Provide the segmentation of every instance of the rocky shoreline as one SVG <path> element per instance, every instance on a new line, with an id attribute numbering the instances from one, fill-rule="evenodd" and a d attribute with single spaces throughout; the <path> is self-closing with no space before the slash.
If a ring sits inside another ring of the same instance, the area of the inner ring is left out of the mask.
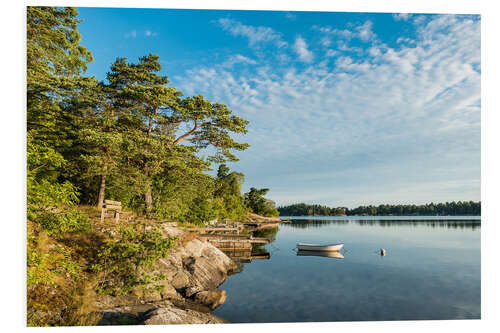
<path id="1" fill-rule="evenodd" d="M 165 274 L 167 278 L 162 283 L 162 290 L 145 293 L 138 289 L 127 296 L 120 296 L 116 297 L 104 295 L 99 296 L 95 305 L 101 318 L 97 325 L 150 325 L 220 323 L 228 322 L 211 314 L 211 311 L 224 302 L 226 298 L 225 291 L 217 289 L 237 266 L 228 256 L 205 240 L 194 238 L 184 245 L 179 247 L 172 251 L 168 258 L 160 259 L 156 266 L 157 271 Z M 165 236 L 178 236 L 184 233 L 175 227 L 165 225 L 163 228 Z"/>

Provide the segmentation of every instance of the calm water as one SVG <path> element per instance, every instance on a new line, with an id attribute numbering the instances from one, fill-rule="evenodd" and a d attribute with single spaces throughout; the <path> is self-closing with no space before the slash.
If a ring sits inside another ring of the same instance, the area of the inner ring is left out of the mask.
<path id="1" fill-rule="evenodd" d="M 301 217 L 280 226 L 279 230 L 269 231 L 264 236 L 275 238 L 273 242 L 263 247 L 271 254 L 270 260 L 254 260 L 250 263 L 240 265 L 241 272 L 232 276 L 219 288 L 227 291 L 227 301 L 213 312 L 217 315 L 234 323 L 302 322 L 317 321 L 414 320 L 427 319 L 479 319 L 481 314 L 480 279 L 480 221 L 464 217 L 461 221 L 421 217 L 353 218 L 325 217 L 305 218 Z M 310 256 L 298 256 L 293 250 L 297 242 L 318 243 L 345 243 L 344 259 Z M 387 255 L 383 258 L 376 251 L 381 248 L 387 249 Z"/>

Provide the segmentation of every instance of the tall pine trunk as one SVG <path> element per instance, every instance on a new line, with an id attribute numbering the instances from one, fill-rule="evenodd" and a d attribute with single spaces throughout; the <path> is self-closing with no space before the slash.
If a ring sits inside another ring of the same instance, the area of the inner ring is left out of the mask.
<path id="1" fill-rule="evenodd" d="M 98 198 L 97 203 L 97 207 L 98 209 L 102 209 L 103 204 L 105 197 L 106 178 L 107 176 L 105 172 L 101 175 L 101 180 L 99 190 Z M 105 166 L 104 170 L 108 169 Z"/>
<path id="2" fill-rule="evenodd" d="M 153 209 L 153 205 L 152 192 L 149 176 L 148 164 L 146 163 L 144 167 L 144 172 L 147 178 L 148 184 L 145 194 L 145 197 L 146 211 L 149 212 Z"/>
<path id="3" fill-rule="evenodd" d="M 152 192 L 151 188 L 148 188 L 145 194 L 146 209 L 148 212 L 152 210 L 153 206 Z"/>
<path id="4" fill-rule="evenodd" d="M 145 194 L 145 197 L 146 211 L 149 212 L 153 209 L 153 204 L 152 193 L 151 184 L 149 184 Z M 147 135 L 149 137 L 151 136 L 153 123 L 153 119 L 152 115 L 149 117 L 149 121 Z M 149 178 L 148 164 L 146 162 L 144 168 L 145 175 Z"/>

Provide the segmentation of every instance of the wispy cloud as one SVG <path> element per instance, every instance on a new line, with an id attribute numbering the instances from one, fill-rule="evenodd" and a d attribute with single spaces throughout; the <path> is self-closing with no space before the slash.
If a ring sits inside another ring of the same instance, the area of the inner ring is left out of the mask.
<path id="1" fill-rule="evenodd" d="M 326 34 L 335 35 L 343 38 L 348 39 L 352 38 L 355 34 L 351 31 L 347 29 L 334 29 L 330 27 L 329 26 L 325 27 L 314 25 L 312 28 Z"/>
<path id="2" fill-rule="evenodd" d="M 402 21 L 408 21 L 412 16 L 412 14 L 406 13 L 396 13 L 392 15 L 395 20 L 398 21 L 404 20 Z"/>
<path id="3" fill-rule="evenodd" d="M 294 14 L 289 12 L 288 11 L 285 15 L 286 18 L 290 20 L 295 21 L 297 17 L 296 14 Z"/>
<path id="4" fill-rule="evenodd" d="M 376 37 L 375 33 L 371 30 L 373 25 L 371 21 L 366 21 L 363 25 L 357 26 L 355 29 L 357 33 L 357 35 L 362 41 L 366 42 L 375 39 Z"/>
<path id="5" fill-rule="evenodd" d="M 129 32 L 124 34 L 124 37 L 127 38 L 136 38 L 137 36 L 137 31 L 135 30 L 133 30 Z"/>
<path id="6" fill-rule="evenodd" d="M 134 29 L 129 32 L 128 32 L 123 35 L 125 39 L 126 38 L 135 38 L 139 36 L 139 35 L 147 37 L 153 37 L 158 36 L 158 33 L 150 30 L 148 29 L 142 32 L 138 31 Z"/>
<path id="7" fill-rule="evenodd" d="M 269 27 L 260 26 L 254 27 L 256 26 L 245 25 L 240 22 L 231 19 L 225 18 L 220 18 L 217 22 L 224 30 L 230 32 L 234 36 L 243 36 L 248 38 L 250 47 L 259 43 L 268 42 L 274 42 L 277 47 L 283 47 L 287 45 L 287 43 L 281 39 L 281 34 Z"/>
<path id="8" fill-rule="evenodd" d="M 373 23 L 367 19 L 363 24 L 359 24 L 355 26 L 351 30 L 347 29 L 341 29 L 333 28 L 329 26 L 320 26 L 316 25 L 312 26 L 312 28 L 324 34 L 328 35 L 342 38 L 348 40 L 353 38 L 357 38 L 365 42 L 367 42 L 376 39 L 376 34 L 372 31 Z"/>
<path id="9" fill-rule="evenodd" d="M 312 61 L 314 57 L 314 55 L 312 51 L 308 50 L 308 46 L 306 42 L 302 37 L 298 36 L 295 41 L 293 48 L 299 57 L 300 60 L 308 63 Z"/>
<path id="10" fill-rule="evenodd" d="M 326 57 L 333 57 L 339 54 L 340 53 L 335 50 L 329 49 L 328 49 L 325 54 Z"/>
<path id="11" fill-rule="evenodd" d="M 150 30 L 145 30 L 144 35 L 147 37 L 154 37 L 158 36 L 158 33 Z"/>
<path id="12" fill-rule="evenodd" d="M 368 20 L 362 24 L 354 25 L 354 27 L 350 29 L 343 29 L 333 28 L 329 26 L 321 26 L 315 25 L 311 27 L 325 35 L 322 37 L 320 42 L 322 46 L 328 48 L 333 44 L 334 39 L 336 42 L 336 51 L 353 52 L 361 55 L 363 51 L 360 47 L 354 46 L 349 46 L 349 40 L 356 38 L 366 43 L 377 41 L 377 35 L 372 31 L 373 23 Z M 331 56 L 333 52 L 326 53 Z"/>
<path id="13" fill-rule="evenodd" d="M 272 188 L 271 198 L 281 203 L 312 198 L 325 204 L 350 205 L 359 197 L 359 191 L 363 191 L 363 198 L 381 198 L 388 202 L 403 201 L 416 193 L 435 193 L 434 200 L 479 200 L 480 131 L 480 25 L 478 20 L 450 15 L 434 16 L 419 28 L 415 38 L 401 40 L 396 49 L 379 44 L 371 29 L 373 25 L 365 23 L 351 30 L 366 39 L 363 58 L 342 56 L 326 49 L 325 57 L 336 55 L 327 64 L 319 58 L 321 65 L 295 66 L 285 62 L 280 68 L 274 63 L 258 62 L 251 71 L 236 72 L 222 66 L 189 70 L 184 77 L 177 78 L 186 94 L 200 93 L 226 104 L 243 117 L 250 120 L 248 139 L 251 146 L 246 154 L 241 155 L 240 166 L 252 186 L 268 186 Z M 312 61 L 313 55 L 304 38 L 298 35 L 292 47 L 302 61 Z M 343 192 L 334 194 L 331 188 L 342 188 Z M 261 171 L 261 165 L 267 165 L 266 172 Z"/>
<path id="14" fill-rule="evenodd" d="M 253 65 L 257 64 L 257 61 L 254 60 L 250 58 L 244 56 L 240 54 L 238 54 L 231 56 L 220 65 L 223 67 L 230 68 L 234 65 L 238 63 L 241 63 Z"/>

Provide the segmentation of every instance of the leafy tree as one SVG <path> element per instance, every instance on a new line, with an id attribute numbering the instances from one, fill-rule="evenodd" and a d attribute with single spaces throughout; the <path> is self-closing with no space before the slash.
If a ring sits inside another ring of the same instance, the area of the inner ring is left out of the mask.
<path id="1" fill-rule="evenodd" d="M 263 197 L 270 190 L 266 188 L 262 189 L 257 189 L 252 187 L 249 192 L 245 193 L 245 202 L 252 212 L 264 216 L 279 216 L 279 211 L 275 207 L 275 203 L 272 201 Z"/>
<path id="2" fill-rule="evenodd" d="M 166 87 L 169 82 L 167 76 L 157 74 L 161 69 L 158 56 L 150 54 L 140 58 L 137 64 L 127 63 L 127 58 L 119 58 L 114 62 L 108 75 L 109 87 L 112 92 L 113 105 L 121 110 L 119 125 L 127 128 L 126 149 L 130 152 L 127 157 L 129 171 L 134 170 L 134 182 L 140 193 L 144 195 L 146 210 L 151 211 L 153 207 L 152 186 L 152 178 L 162 170 L 162 164 L 169 156 L 168 147 L 172 140 L 171 133 L 165 133 L 164 129 L 165 125 L 172 125 L 172 120 L 168 116 L 179 102 L 180 93 L 173 87 Z"/>
<path id="3" fill-rule="evenodd" d="M 237 133 L 247 133 L 246 129 L 247 121 L 235 115 L 229 110 L 225 104 L 213 103 L 205 99 L 200 95 L 191 97 L 187 97 L 181 101 L 179 108 L 176 108 L 172 116 L 180 124 L 192 123 L 192 128 L 175 139 L 174 143 L 178 144 L 185 141 L 190 142 L 201 148 L 212 146 L 216 148 L 216 154 L 209 159 L 217 162 L 232 161 L 238 161 L 237 157 L 231 153 L 232 148 L 241 151 L 246 149 L 249 145 L 245 143 L 238 143 L 231 138 L 230 132 Z"/>
<path id="4" fill-rule="evenodd" d="M 242 173 L 234 172 L 229 173 L 229 168 L 224 164 L 220 164 L 215 181 L 215 187 L 214 196 L 216 201 L 217 217 L 222 220 L 227 219 L 237 219 L 243 216 L 247 210 L 245 206 L 244 198 L 241 192 L 241 187 L 244 181 L 244 176 Z"/>
<path id="5" fill-rule="evenodd" d="M 66 142 L 60 140 L 61 129 L 67 128 L 65 116 L 61 111 L 64 107 L 64 99 L 78 91 L 83 86 L 88 85 L 88 79 L 80 76 L 86 69 L 86 63 L 92 61 L 92 55 L 86 48 L 80 45 L 80 35 L 77 30 L 77 25 L 80 21 L 76 17 L 78 13 L 75 8 L 41 7 L 27 7 L 27 127 L 35 140 L 42 140 L 57 148 Z"/>

